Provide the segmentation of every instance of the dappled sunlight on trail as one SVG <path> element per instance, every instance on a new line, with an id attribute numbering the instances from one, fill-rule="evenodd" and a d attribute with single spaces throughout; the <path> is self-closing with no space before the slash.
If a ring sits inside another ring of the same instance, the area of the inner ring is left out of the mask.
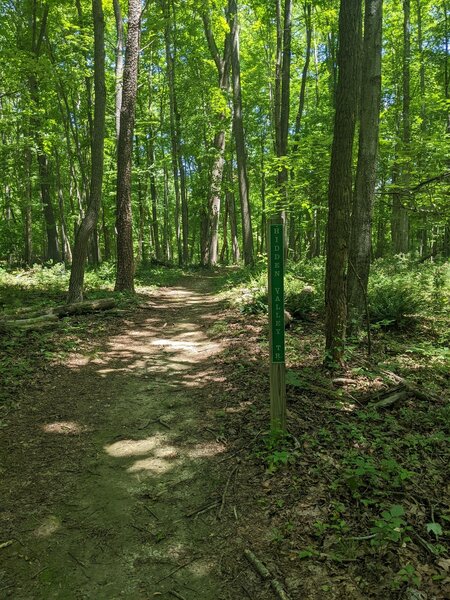
<path id="1" fill-rule="evenodd" d="M 112 599 L 121 597 L 143 599 L 177 590 L 186 600 L 232 598 L 221 588 L 219 552 L 211 546 L 221 538 L 214 523 L 224 480 L 216 461 L 227 449 L 215 436 L 209 414 L 214 405 L 214 395 L 225 380 L 214 364 L 214 357 L 224 350 L 224 345 L 206 334 L 222 308 L 207 279 L 185 278 L 183 287 L 157 290 L 125 321 L 122 329 L 103 341 L 101 350 L 90 355 L 71 354 L 38 395 L 37 414 L 24 414 L 23 422 L 16 424 L 18 444 L 11 462 L 23 465 L 14 475 L 17 483 L 8 502 L 11 528 L 19 528 L 32 556 L 32 569 L 26 574 L 18 565 L 16 552 L 12 551 L 6 562 L 11 574 L 10 597 L 19 600 L 31 597 L 39 599 L 72 597 L 72 590 L 79 590 L 80 598 Z M 24 465 L 21 449 L 26 448 L 30 461 Z M 29 496 L 23 493 L 25 489 L 33 490 Z"/>

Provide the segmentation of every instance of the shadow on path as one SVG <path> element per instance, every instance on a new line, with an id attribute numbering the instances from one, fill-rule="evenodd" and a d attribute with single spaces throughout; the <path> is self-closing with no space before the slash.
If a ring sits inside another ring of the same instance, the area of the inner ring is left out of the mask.
<path id="1" fill-rule="evenodd" d="M 214 401 L 223 391 L 224 376 L 215 368 L 214 359 L 225 348 L 205 332 L 219 316 L 221 307 L 216 295 L 214 278 L 185 277 L 177 287 L 161 289 L 151 295 L 118 334 L 104 340 L 102 352 L 92 357 L 74 353 L 64 366 L 54 368 L 44 386 L 11 416 L 11 423 L 2 432 L 2 541 L 13 542 L 1 550 L 0 596 L 17 599 L 144 599 L 156 597 L 214 600 L 240 598 L 222 581 L 220 568 L 221 552 L 229 544 L 231 532 L 218 518 L 227 471 L 220 459 L 226 449 L 216 432 Z"/>

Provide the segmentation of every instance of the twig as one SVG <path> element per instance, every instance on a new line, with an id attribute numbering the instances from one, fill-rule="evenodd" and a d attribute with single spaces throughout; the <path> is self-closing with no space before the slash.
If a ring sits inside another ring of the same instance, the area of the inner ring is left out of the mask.
<path id="1" fill-rule="evenodd" d="M 222 496 L 221 505 L 218 514 L 218 518 L 220 518 L 224 509 L 226 500 L 226 495 L 232 478 L 234 474 L 239 468 L 239 464 L 234 467 L 234 468 L 230 473 L 226 482 Z"/>
<path id="2" fill-rule="evenodd" d="M 180 600 L 186 600 L 186 598 L 176 591 L 174 590 L 172 590 L 168 593 L 175 597 L 179 599 Z"/>
<path id="3" fill-rule="evenodd" d="M 188 518 L 189 517 L 196 516 L 208 511 L 216 507 L 219 502 L 215 500 L 215 502 L 211 504 L 206 506 L 204 505 L 197 509 L 185 514 L 184 517 Z"/>
<path id="4" fill-rule="evenodd" d="M 247 588 L 246 588 L 242 583 L 241 586 L 244 591 L 247 595 L 250 600 L 254 600 L 253 596 L 251 594 Z"/>
<path id="5" fill-rule="evenodd" d="M 46 566 L 44 567 L 38 571 L 33 575 L 32 574 L 32 579 L 33 579 L 37 578 L 40 574 L 49 568 L 50 567 Z"/>
<path id="6" fill-rule="evenodd" d="M 68 555 L 79 565 L 83 568 L 83 573 L 84 571 L 85 576 L 89 578 L 89 576 L 85 573 L 86 565 L 70 552 L 68 552 Z"/>
<path id="7" fill-rule="evenodd" d="M 148 511 L 156 520 L 159 520 L 159 518 L 149 507 L 144 504 L 144 509 Z"/>
<path id="8" fill-rule="evenodd" d="M 261 562 L 251 550 L 245 548 L 244 554 L 248 560 L 255 569 L 260 576 L 264 579 L 268 579 L 272 576 L 269 571 L 265 565 Z"/>
<path id="9" fill-rule="evenodd" d="M 361 536 L 354 536 L 347 538 L 351 540 L 360 541 L 369 540 L 374 538 L 376 534 L 369 534 L 371 535 Z"/>
<path id="10" fill-rule="evenodd" d="M 167 579 L 182 569 L 188 566 L 194 562 L 200 557 L 196 556 L 189 561 L 179 566 L 175 569 L 165 576 L 156 581 L 155 584 L 156 585 Z"/>
<path id="11" fill-rule="evenodd" d="M 281 600 L 290 600 L 290 598 L 285 591 L 280 581 L 275 578 L 273 578 L 270 572 L 264 564 L 257 558 L 253 552 L 246 548 L 244 551 L 245 556 L 258 573 L 260 574 L 263 579 L 268 580 L 270 579 L 270 584 L 272 588 L 276 593 Z"/>

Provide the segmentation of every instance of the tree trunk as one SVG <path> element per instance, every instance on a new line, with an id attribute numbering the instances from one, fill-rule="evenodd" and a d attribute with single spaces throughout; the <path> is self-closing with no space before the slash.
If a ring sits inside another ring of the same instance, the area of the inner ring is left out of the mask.
<path id="1" fill-rule="evenodd" d="M 64 204 L 64 197 L 61 179 L 61 173 L 59 155 L 58 151 L 55 148 L 56 183 L 57 181 L 58 195 L 58 201 L 60 220 L 60 236 L 62 247 L 62 259 L 64 263 L 72 263 L 72 253 L 69 239 L 67 233 Z"/>
<path id="2" fill-rule="evenodd" d="M 378 149 L 379 121 L 381 94 L 381 58 L 382 36 L 382 0 L 365 0 L 364 43 L 363 47 L 358 160 L 353 203 L 348 274 L 348 290 L 349 326 L 358 329 L 361 325 L 365 310 L 370 264 L 372 220 L 373 205 L 375 194 L 377 156 Z"/>
<path id="3" fill-rule="evenodd" d="M 151 226 L 153 234 L 156 260 L 161 260 L 161 248 L 159 234 L 158 218 L 157 197 L 158 196 L 157 191 L 155 173 L 154 132 L 152 126 L 150 126 L 147 141 L 147 149 L 148 167 L 150 183 L 151 207 Z"/>
<path id="4" fill-rule="evenodd" d="M 35 136 L 35 141 L 37 149 L 37 159 L 39 175 L 41 195 L 45 227 L 47 245 L 45 255 L 46 259 L 56 262 L 61 260 L 59 250 L 56 221 L 51 196 L 50 177 L 48 167 L 48 159 L 44 149 L 43 141 L 40 134 L 41 129 L 41 125 L 39 117 L 39 85 L 36 72 L 33 70 L 28 79 L 30 95 L 34 108 L 32 119 L 32 126 Z M 42 45 L 46 32 L 49 7 L 45 4 L 38 32 L 37 25 L 37 5 L 36 0 L 34 0 L 33 5 L 32 39 L 31 50 L 36 67 L 39 58 Z"/>
<path id="5" fill-rule="evenodd" d="M 133 133 L 134 129 L 138 71 L 141 10 L 141 0 L 129 0 L 128 17 L 128 26 L 124 67 L 122 101 L 118 145 L 116 217 L 117 241 L 117 269 L 115 291 L 129 291 L 134 292 L 134 266 L 132 224 L 131 189 Z"/>
<path id="6" fill-rule="evenodd" d="M 403 0 L 403 53 L 402 76 L 402 156 L 402 164 L 399 170 L 399 181 L 401 189 L 408 189 L 410 184 L 410 149 L 411 135 L 410 112 L 410 62 L 411 58 L 410 45 L 410 0 Z M 407 253 L 409 249 L 409 219 L 407 210 L 404 206 L 400 194 L 394 195 L 392 219 L 392 234 L 393 250 L 395 254 L 402 253 Z"/>
<path id="7" fill-rule="evenodd" d="M 276 153 L 278 158 L 287 157 L 290 105 L 290 75 L 291 53 L 291 32 L 292 0 L 285 0 L 283 18 L 281 65 L 281 88 L 278 92 L 279 98 L 279 112 L 278 117 L 279 121 L 276 125 Z M 277 212 L 284 220 L 285 209 L 288 205 L 287 188 L 288 172 L 286 164 L 282 164 L 278 169 L 277 178 L 278 191 Z M 277 2 L 277 29 L 281 29 L 281 18 L 279 2 Z M 277 38 L 277 49 L 280 35 L 278 31 Z M 279 61 L 278 52 L 277 53 L 277 61 Z"/>
<path id="8" fill-rule="evenodd" d="M 116 28 L 116 38 L 115 61 L 115 115 L 116 137 L 118 140 L 120 129 L 120 119 L 122 100 L 123 77 L 124 55 L 123 57 L 124 47 L 124 30 L 120 4 L 120 0 L 113 0 Z"/>
<path id="9" fill-rule="evenodd" d="M 230 0 L 228 5 L 231 35 L 231 55 L 232 77 L 233 99 L 233 128 L 235 139 L 237 164 L 242 223 L 243 247 L 244 262 L 247 266 L 253 264 L 253 237 L 250 206 L 249 199 L 249 186 L 247 170 L 247 162 L 242 111 L 242 102 L 240 68 L 239 35 L 239 27 L 237 3 L 236 0 Z"/>
<path id="10" fill-rule="evenodd" d="M 218 130 L 215 135 L 213 145 L 215 152 L 211 171 L 208 201 L 208 237 L 207 258 L 202 251 L 202 260 L 207 259 L 207 263 L 211 266 L 217 264 L 218 256 L 218 232 L 220 209 L 222 179 L 225 160 L 224 156 L 226 137 L 225 129 L 226 115 L 222 110 L 218 115 Z M 227 94 L 229 87 L 230 57 L 230 37 L 228 33 L 225 37 L 223 56 L 220 56 L 214 37 L 209 17 L 206 13 L 201 16 L 203 16 L 204 29 L 211 55 L 216 65 L 218 74 L 219 84 L 219 88 L 223 94 Z"/>
<path id="11" fill-rule="evenodd" d="M 30 267 L 33 263 L 33 247 L 32 224 L 32 206 L 33 194 L 32 171 L 32 157 L 31 150 L 27 147 L 25 156 L 26 164 L 26 174 L 27 178 L 26 189 L 26 201 L 24 209 L 24 256 L 26 265 Z"/>
<path id="12" fill-rule="evenodd" d="M 92 0 L 92 4 L 94 28 L 94 85 L 95 95 L 92 150 L 90 196 L 86 214 L 78 230 L 73 253 L 71 274 L 67 302 L 72 303 L 83 300 L 83 289 L 85 266 L 89 238 L 96 226 L 101 205 L 104 158 L 105 114 L 106 108 L 104 22 L 102 0 Z"/>
<path id="13" fill-rule="evenodd" d="M 336 106 L 328 194 L 328 208 L 326 277 L 325 290 L 326 314 L 326 349 L 325 362 L 331 365 L 342 362 L 344 355 L 347 312 L 346 283 L 350 221 L 350 210 L 352 194 L 352 153 L 357 111 L 359 59 L 361 38 L 361 0 L 341 0 L 339 19 L 338 79 L 336 91 Z"/>
<path id="14" fill-rule="evenodd" d="M 228 225 L 228 213 L 229 215 L 228 206 L 228 202 L 225 202 L 224 212 L 223 225 L 223 240 L 222 247 L 220 255 L 220 263 L 227 263 L 228 261 L 229 248 L 228 243 L 228 237 L 227 233 Z"/>
<path id="15" fill-rule="evenodd" d="M 162 2 L 165 20 L 165 27 L 164 32 L 167 74 L 169 93 L 169 105 L 170 127 L 172 168 L 174 181 L 175 195 L 175 225 L 178 259 L 180 267 L 183 263 L 183 254 L 182 235 L 180 223 L 181 209 L 181 200 L 179 163 L 178 158 L 178 149 L 179 145 L 177 139 L 176 119 L 175 115 L 177 110 L 176 101 L 175 78 L 174 70 L 175 66 L 172 50 L 172 42 L 170 14 L 170 7 L 167 1 Z"/>

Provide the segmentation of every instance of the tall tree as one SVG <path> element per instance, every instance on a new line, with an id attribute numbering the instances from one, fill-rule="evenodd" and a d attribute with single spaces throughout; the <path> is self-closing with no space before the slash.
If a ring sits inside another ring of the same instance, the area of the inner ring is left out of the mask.
<path id="1" fill-rule="evenodd" d="M 401 158 L 399 170 L 399 181 L 400 191 L 408 190 L 410 183 L 410 160 L 411 126 L 410 107 L 411 103 L 410 90 L 410 83 L 411 71 L 410 67 L 411 55 L 411 45 L 410 0 L 403 0 L 403 49 L 402 72 L 402 107 Z M 394 253 L 407 253 L 409 249 L 409 223 L 408 212 L 403 202 L 404 198 L 402 193 L 394 194 L 391 226 L 392 230 L 392 240 Z"/>
<path id="2" fill-rule="evenodd" d="M 105 124 L 106 97 L 105 76 L 104 20 L 102 5 L 102 0 L 92 0 L 92 6 L 94 30 L 94 89 L 95 95 L 94 108 L 91 171 L 90 196 L 86 213 L 77 232 L 73 254 L 68 296 L 68 303 L 83 300 L 83 286 L 87 251 L 89 238 L 97 223 L 101 205 L 103 177 Z"/>
<path id="3" fill-rule="evenodd" d="M 52 201 L 49 162 L 43 139 L 41 133 L 42 129 L 39 115 L 41 114 L 38 74 L 38 63 L 47 29 L 49 6 L 45 3 L 42 8 L 40 24 L 38 20 L 38 0 L 33 0 L 32 9 L 32 34 L 31 51 L 34 66 L 29 75 L 28 82 L 31 99 L 34 105 L 32 124 L 33 132 L 37 149 L 37 157 L 41 195 L 47 242 L 46 258 L 55 262 L 59 262 L 61 257 L 58 240 L 55 212 Z"/>
<path id="4" fill-rule="evenodd" d="M 123 80 L 122 101 L 120 119 L 120 130 L 118 140 L 117 165 L 116 225 L 117 233 L 117 270 L 115 287 L 116 291 L 134 291 L 134 263 L 132 229 L 131 184 L 132 155 L 138 75 L 141 11 L 141 0 L 129 0 L 128 15 L 128 23 Z"/>
<path id="5" fill-rule="evenodd" d="M 122 100 L 123 78 L 124 58 L 123 54 L 124 50 L 124 31 L 120 0 L 113 0 L 116 29 L 115 67 L 115 117 L 116 135 L 118 140 L 120 129 L 120 120 Z"/>
<path id="6" fill-rule="evenodd" d="M 365 8 L 360 109 L 360 120 L 358 158 L 353 202 L 349 256 L 348 285 L 349 324 L 359 326 L 365 311 L 370 264 L 372 220 L 373 207 L 375 192 L 381 94 L 381 59 L 382 37 L 382 0 L 365 0 Z"/>
<path id="7" fill-rule="evenodd" d="M 239 189 L 242 223 L 243 247 L 243 253 L 245 265 L 253 265 L 253 236 L 251 218 L 251 212 L 249 198 L 249 183 L 247 169 L 247 161 L 242 110 L 242 99 L 240 65 L 239 34 L 239 24 L 237 3 L 236 0 L 229 0 L 228 9 L 230 22 L 231 38 L 231 58 L 232 78 L 233 100 L 233 128 L 235 141 Z"/>
<path id="8" fill-rule="evenodd" d="M 169 1 L 163 0 L 162 5 L 165 18 L 165 28 L 164 32 L 165 48 L 169 94 L 170 120 L 171 148 L 172 164 L 175 192 L 175 225 L 177 241 L 178 259 L 179 265 L 187 264 L 188 258 L 188 214 L 186 184 L 186 177 L 181 148 L 180 114 L 178 108 L 175 80 L 175 55 L 172 32 L 171 7 Z M 180 225 L 180 216 L 181 218 L 181 228 Z"/>
<path id="9" fill-rule="evenodd" d="M 341 0 L 339 16 L 339 48 L 337 60 L 338 68 L 338 78 L 336 90 L 336 103 L 328 194 L 327 248 L 325 294 L 326 310 L 326 349 L 325 362 L 331 365 L 343 361 L 345 343 L 347 312 L 347 271 L 350 224 L 350 211 L 352 195 L 352 154 L 357 112 L 359 83 L 358 79 L 361 38 L 361 0 Z"/>
<path id="10" fill-rule="evenodd" d="M 207 223 L 208 255 L 207 259 L 209 265 L 216 265 L 218 258 L 218 239 L 221 193 L 221 187 L 225 160 L 224 156 L 226 140 L 226 120 L 225 103 L 222 103 L 223 107 L 221 107 L 217 116 L 218 121 L 217 130 L 214 137 L 213 146 L 215 153 L 212 164 L 210 179 L 210 187 L 208 197 L 208 219 Z M 221 55 L 216 43 L 209 14 L 205 12 L 202 16 L 205 34 L 210 52 L 217 69 L 220 90 L 224 95 L 228 92 L 229 86 L 230 62 L 230 36 L 228 32 L 225 36 L 223 55 Z"/>
<path id="11" fill-rule="evenodd" d="M 281 0 L 277 0 L 276 10 L 277 32 L 277 61 L 276 70 L 275 129 L 276 133 L 275 137 L 277 157 L 284 160 L 288 152 L 288 141 L 290 106 L 290 82 L 291 48 L 292 8 L 292 0 L 285 0 L 284 5 L 284 10 L 281 12 Z M 286 164 L 281 164 L 278 169 L 277 181 L 279 190 L 277 211 L 283 215 L 287 204 L 287 186 L 288 172 Z"/>

